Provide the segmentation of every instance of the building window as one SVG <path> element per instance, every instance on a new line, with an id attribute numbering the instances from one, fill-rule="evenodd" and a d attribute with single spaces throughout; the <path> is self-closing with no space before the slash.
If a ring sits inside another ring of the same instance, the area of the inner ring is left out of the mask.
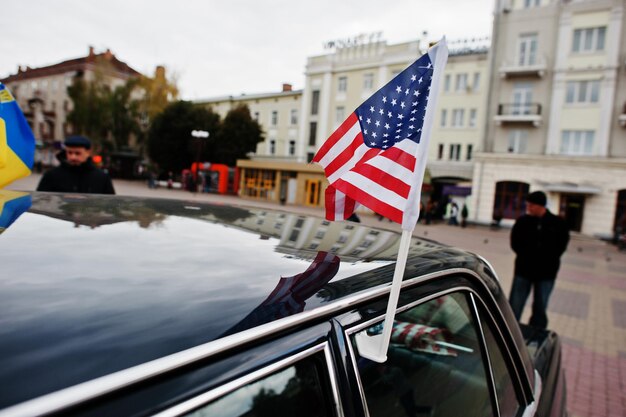
<path id="1" fill-rule="evenodd" d="M 473 92 L 478 92 L 478 91 L 480 87 L 481 74 L 478 72 L 477 71 L 474 75 L 473 79 L 472 88 Z"/>
<path id="2" fill-rule="evenodd" d="M 604 50 L 606 31 L 606 27 L 594 27 L 596 28 L 575 29 L 574 33 L 572 51 L 575 53 L 581 53 L 601 51 Z"/>
<path id="3" fill-rule="evenodd" d="M 441 127 L 445 127 L 446 125 L 447 113 L 447 109 L 442 109 L 441 112 L 441 118 L 440 125 Z"/>
<path id="4" fill-rule="evenodd" d="M 515 83 L 513 91 L 513 98 L 512 115 L 527 115 L 531 114 L 532 106 L 532 85 L 528 83 Z"/>
<path id="5" fill-rule="evenodd" d="M 468 123 L 469 127 L 474 127 L 476 126 L 477 110 L 478 109 L 470 109 Z"/>
<path id="6" fill-rule="evenodd" d="M 259 121 L 260 114 L 257 110 L 255 113 L 254 111 L 254 119 L 257 121 Z"/>
<path id="7" fill-rule="evenodd" d="M 529 8 L 536 7 L 540 6 L 541 0 L 524 0 L 524 8 Z"/>
<path id="8" fill-rule="evenodd" d="M 520 182 L 510 181 L 502 181 L 496 183 L 496 190 L 494 202 L 493 218 L 494 220 L 503 219 L 516 219 L 525 213 L 525 199 L 528 194 L 529 188 L 529 184 Z"/>
<path id="9" fill-rule="evenodd" d="M 467 90 L 467 81 L 468 77 L 466 73 L 456 74 L 455 92 L 462 92 Z"/>
<path id="10" fill-rule="evenodd" d="M 526 34 L 520 36 L 518 43 L 518 66 L 528 66 L 536 64 L 537 44 L 537 34 Z"/>
<path id="11" fill-rule="evenodd" d="M 440 143 L 439 145 L 438 143 L 438 148 L 437 159 L 439 160 L 443 159 L 444 151 L 444 144 Z"/>
<path id="12" fill-rule="evenodd" d="M 313 152 L 309 152 L 308 154 L 307 152 L 307 162 L 312 162 L 313 159 L 315 154 Z"/>
<path id="13" fill-rule="evenodd" d="M 270 155 L 274 155 L 276 150 L 276 141 L 274 140 L 270 140 L 269 147 L 269 151 Z"/>
<path id="14" fill-rule="evenodd" d="M 453 109 L 452 113 L 452 117 L 451 126 L 454 127 L 462 127 L 464 123 L 464 109 Z"/>
<path id="15" fill-rule="evenodd" d="M 366 91 L 372 91 L 373 89 L 373 84 L 374 74 L 372 73 L 365 73 L 363 77 L 363 90 Z"/>
<path id="16" fill-rule="evenodd" d="M 566 155 L 593 155 L 593 149 L 595 132 L 590 130 L 564 130 L 562 133 L 560 151 L 561 154 Z"/>
<path id="17" fill-rule="evenodd" d="M 290 123 L 292 126 L 298 124 L 298 114 L 297 109 L 292 109 L 290 112 Z"/>
<path id="18" fill-rule="evenodd" d="M 472 144 L 468 144 L 467 147 L 466 160 L 469 161 L 472 159 L 473 150 L 473 146 Z"/>
<path id="19" fill-rule="evenodd" d="M 311 112 L 311 115 L 317 115 L 318 113 L 320 94 L 320 90 L 316 90 L 312 92 Z"/>
<path id="20" fill-rule="evenodd" d="M 347 90 L 347 77 L 343 76 L 338 78 L 338 87 L 337 91 L 341 93 L 345 93 Z"/>
<path id="21" fill-rule="evenodd" d="M 527 148 L 528 130 L 514 129 L 509 132 L 508 139 L 508 153 L 525 153 Z"/>
<path id="22" fill-rule="evenodd" d="M 335 116 L 336 123 L 340 124 L 341 123 L 345 120 L 345 107 L 341 106 L 337 107 L 336 108 L 336 118 Z"/>
<path id="23" fill-rule="evenodd" d="M 271 126 L 277 126 L 278 122 L 278 111 L 272 111 L 271 116 Z"/>
<path id="24" fill-rule="evenodd" d="M 290 140 L 292 141 L 289 141 L 289 146 L 288 151 L 290 156 L 296 155 L 295 154 L 295 149 L 296 143 L 294 140 Z"/>
<path id="25" fill-rule="evenodd" d="M 460 156 L 461 146 L 460 144 L 450 144 L 449 147 L 449 159 L 452 160 L 456 160 L 456 161 L 460 160 Z"/>
<path id="26" fill-rule="evenodd" d="M 450 74 L 446 74 L 445 76 L 444 83 L 444 90 L 445 92 L 449 92 L 450 90 L 451 80 L 451 76 Z"/>
<path id="27" fill-rule="evenodd" d="M 577 103 L 595 103 L 599 102 L 600 80 L 593 80 L 591 81 L 571 81 L 567 82 L 566 103 L 570 104 Z"/>
<path id="28" fill-rule="evenodd" d="M 316 138 L 317 122 L 310 122 L 309 139 L 309 146 L 315 146 L 316 142 Z"/>

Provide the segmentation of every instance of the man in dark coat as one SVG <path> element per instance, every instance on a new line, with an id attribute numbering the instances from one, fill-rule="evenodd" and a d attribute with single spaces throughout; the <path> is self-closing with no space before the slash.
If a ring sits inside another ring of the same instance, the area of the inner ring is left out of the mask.
<path id="1" fill-rule="evenodd" d="M 65 150 L 56 156 L 62 164 L 45 173 L 41 179 L 37 189 L 39 191 L 105 194 L 115 194 L 112 182 L 109 176 L 104 172 L 96 167 L 91 158 L 91 143 L 88 138 L 80 136 L 73 136 L 67 138 L 65 142 Z"/>
<path id="2" fill-rule="evenodd" d="M 560 265 L 560 257 L 565 252 L 569 239 L 568 227 L 563 219 L 551 213 L 546 207 L 547 199 L 546 194 L 539 190 L 528 195 L 526 202 L 526 213 L 517 220 L 512 230 L 510 238 L 512 248 L 516 254 L 514 278 L 509 301 L 516 317 L 519 322 L 526 301 L 532 287 L 533 295 L 532 313 L 529 324 L 541 328 L 546 328 L 548 322 L 546 310 Z"/>

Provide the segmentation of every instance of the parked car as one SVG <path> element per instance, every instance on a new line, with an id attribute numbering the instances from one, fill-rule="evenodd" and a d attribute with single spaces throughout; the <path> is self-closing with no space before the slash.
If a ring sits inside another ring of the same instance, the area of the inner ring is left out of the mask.
<path id="1" fill-rule="evenodd" d="M 34 193 L 25 195 L 24 214 L 12 213 L 13 222 L 0 236 L 2 274 L 0 278 L 0 416 L 304 416 L 565 416 L 565 390 L 559 338 L 555 333 L 517 325 L 495 273 L 483 257 L 424 239 L 413 238 L 386 362 L 375 363 L 359 355 L 359 344 L 381 331 L 400 234 L 346 222 L 336 222 L 284 212 L 183 201 L 106 196 Z"/>

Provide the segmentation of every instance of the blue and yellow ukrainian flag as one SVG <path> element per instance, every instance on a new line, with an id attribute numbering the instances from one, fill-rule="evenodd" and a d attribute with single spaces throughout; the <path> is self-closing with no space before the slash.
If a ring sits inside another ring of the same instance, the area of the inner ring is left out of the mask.
<path id="1" fill-rule="evenodd" d="M 30 127 L 18 105 L 11 94 L 1 82 L 0 85 L 0 189 L 15 180 L 30 174 L 33 166 L 35 146 L 35 139 Z"/>
<path id="2" fill-rule="evenodd" d="M 6 190 L 0 190 L 0 234 L 7 228 L 23 213 L 29 209 L 32 203 L 31 200 L 31 196 L 29 193 Z"/>

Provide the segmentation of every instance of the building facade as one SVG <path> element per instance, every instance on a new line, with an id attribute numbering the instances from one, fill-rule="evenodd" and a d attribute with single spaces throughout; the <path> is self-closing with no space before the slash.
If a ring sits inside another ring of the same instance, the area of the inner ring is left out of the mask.
<path id="1" fill-rule="evenodd" d="M 298 129 L 299 125 L 302 90 L 292 90 L 291 84 L 283 84 L 282 91 L 274 93 L 250 94 L 243 94 L 239 96 L 230 96 L 218 97 L 194 101 L 196 105 L 211 109 L 224 118 L 230 110 L 242 105 L 247 106 L 250 110 L 251 116 L 261 125 L 266 139 L 259 143 L 254 155 L 255 159 L 279 160 L 291 162 L 300 161 L 298 157 Z"/>
<path id="2" fill-rule="evenodd" d="M 274 93 L 269 93 L 219 97 L 196 101 L 195 104 L 211 109 L 223 118 L 230 110 L 245 104 L 250 110 L 251 115 L 261 126 L 264 133 L 264 140 L 258 144 L 256 151 L 249 160 L 239 160 L 237 166 L 240 171 L 239 196 L 246 198 L 301 205 L 318 206 L 324 203 L 320 199 L 321 184 L 324 179 L 323 171 L 319 166 L 308 164 L 300 157 L 298 136 L 300 121 L 302 90 L 292 90 L 291 84 L 283 84 L 282 91 Z"/>
<path id="3" fill-rule="evenodd" d="M 488 39 L 472 39 L 449 43 L 450 54 L 440 88 L 428 152 L 429 158 L 427 173 L 422 199 L 432 198 L 442 203 L 450 199 L 456 199 L 461 204 L 470 192 L 473 172 L 473 153 L 481 150 L 485 128 L 488 70 Z M 363 43 L 354 42 L 335 47 L 332 53 L 311 57 L 307 61 L 305 86 L 302 97 L 302 122 L 300 128 L 301 158 L 310 161 L 317 150 L 332 133 L 360 104 L 426 52 L 428 44 L 424 39 L 398 44 L 388 44 L 375 36 L 371 41 Z"/>
<path id="4" fill-rule="evenodd" d="M 485 224 L 497 217 L 510 224 L 524 212 L 524 198 L 530 192 L 541 189 L 549 195 L 549 210 L 564 217 L 572 230 L 591 235 L 607 236 L 611 234 L 620 218 L 626 211 L 626 130 L 624 126 L 626 36 L 623 0 L 499 0 L 495 11 L 491 63 L 492 71 L 484 152 L 476 155 L 474 170 L 474 188 L 469 218 Z"/>
<path id="5" fill-rule="evenodd" d="M 55 160 L 56 149 L 54 145 L 63 141 L 65 137 L 72 134 L 72 127 L 67 121 L 67 116 L 73 108 L 73 103 L 67 92 L 67 87 L 71 86 L 75 77 L 82 77 L 87 81 L 93 80 L 97 73 L 101 74 L 105 82 L 113 88 L 124 84 L 129 78 L 139 76 L 138 72 L 120 60 L 108 49 L 102 53 L 95 53 L 94 48 L 89 46 L 88 56 L 64 61 L 56 64 L 38 68 L 34 68 L 19 66 L 17 73 L 0 80 L 4 84 L 9 88 L 23 112 L 39 145 L 35 158 L 45 165 L 52 165 Z"/>

